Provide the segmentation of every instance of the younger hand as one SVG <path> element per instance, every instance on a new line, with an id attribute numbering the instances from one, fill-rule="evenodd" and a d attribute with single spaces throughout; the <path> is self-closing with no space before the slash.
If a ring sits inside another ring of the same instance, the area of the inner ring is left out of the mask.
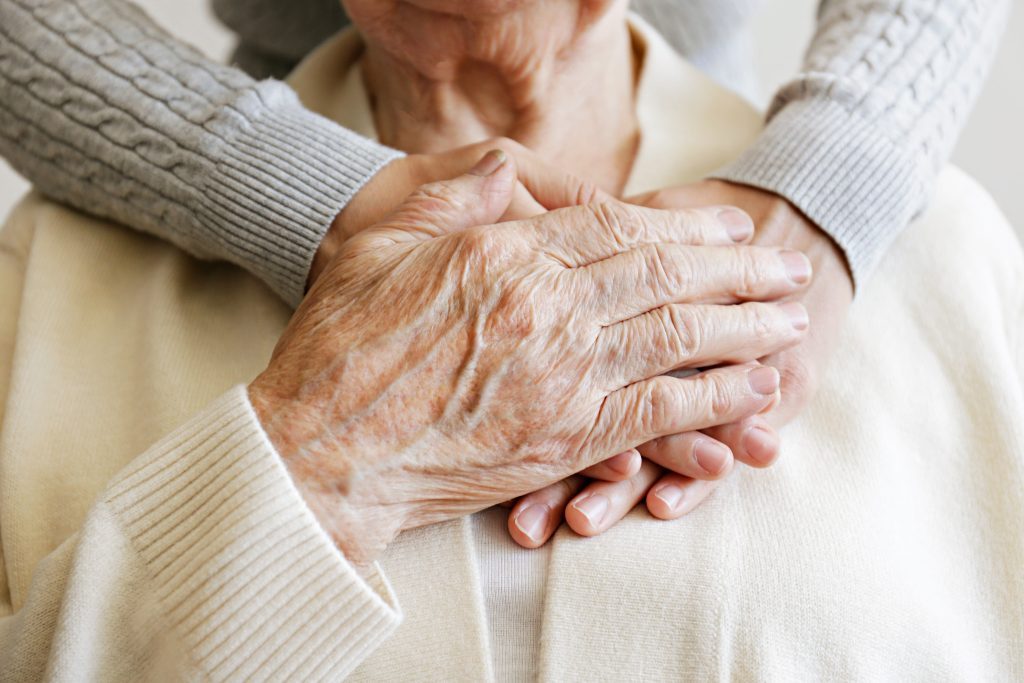
<path id="1" fill-rule="evenodd" d="M 658 208 L 679 208 L 713 204 L 737 206 L 750 214 L 757 228 L 753 244 L 791 248 L 806 253 L 815 271 L 812 283 L 786 299 L 803 303 L 814 323 L 800 344 L 763 358 L 761 362 L 779 369 L 781 376 L 781 400 L 764 414 L 711 429 L 663 437 L 607 461 L 622 473 L 618 482 L 606 467 L 598 474 L 607 481 L 589 482 L 584 477 L 575 477 L 519 499 L 509 515 L 509 529 L 513 538 L 524 547 L 536 547 L 547 541 L 563 519 L 578 533 L 590 536 L 606 531 L 643 499 L 652 515 L 664 519 L 675 519 L 695 509 L 731 470 L 735 459 L 754 467 L 767 467 L 778 458 L 780 441 L 775 430 L 794 418 L 813 397 L 820 376 L 835 347 L 853 295 L 852 281 L 842 252 L 834 242 L 786 200 L 770 192 L 722 181 L 711 180 L 650 194 L 632 201 Z"/>

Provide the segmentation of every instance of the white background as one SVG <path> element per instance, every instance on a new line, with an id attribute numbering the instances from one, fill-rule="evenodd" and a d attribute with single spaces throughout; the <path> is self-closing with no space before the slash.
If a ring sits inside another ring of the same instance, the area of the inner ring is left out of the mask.
<path id="1" fill-rule="evenodd" d="M 953 161 L 980 180 L 994 196 L 1020 234 L 1024 236 L 1024 85 L 1024 11 L 1017 2 L 990 78 L 954 153 Z M 757 66 L 762 86 L 762 105 L 766 104 L 774 88 L 796 69 L 811 32 L 817 0 L 770 0 L 755 23 L 758 60 Z M 166 28 L 216 58 L 224 58 L 230 49 L 231 37 L 211 16 L 205 0 L 135 0 Z M 0 216 L 5 216 L 9 208 L 27 188 L 27 183 L 0 161 Z"/>

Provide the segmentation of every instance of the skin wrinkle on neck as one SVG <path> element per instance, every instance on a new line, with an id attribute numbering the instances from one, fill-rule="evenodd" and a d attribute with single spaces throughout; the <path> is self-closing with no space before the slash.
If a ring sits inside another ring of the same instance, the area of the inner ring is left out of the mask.
<path id="1" fill-rule="evenodd" d="M 572 3 L 517 4 L 505 11 L 464 18 L 406 3 L 392 3 L 383 9 L 355 4 L 350 9 L 368 44 L 360 66 L 381 142 L 411 153 L 437 152 L 498 136 L 511 137 L 541 154 L 553 164 L 590 180 L 612 194 L 620 194 L 630 173 L 640 137 L 634 106 L 638 59 L 625 18 L 626 5 L 620 0 L 580 0 L 574 7 Z"/>

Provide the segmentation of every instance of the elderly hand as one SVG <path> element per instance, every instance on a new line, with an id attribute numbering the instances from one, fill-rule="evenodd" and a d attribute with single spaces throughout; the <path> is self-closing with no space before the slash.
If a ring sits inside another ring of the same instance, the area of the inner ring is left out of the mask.
<path id="1" fill-rule="evenodd" d="M 493 138 L 477 143 L 437 154 L 413 154 L 395 159 L 386 165 L 365 184 L 338 215 L 324 237 L 311 265 L 308 285 L 312 285 L 346 240 L 379 221 L 393 211 L 405 198 L 422 185 L 451 178 L 463 172 L 490 149 L 499 149 L 516 161 L 518 182 L 509 206 L 502 218 L 508 220 L 527 218 L 551 209 L 585 204 L 597 198 L 608 199 L 593 186 L 546 164 L 532 151 L 515 141 L 507 138 Z"/>
<path id="2" fill-rule="evenodd" d="M 730 359 L 741 349 L 763 356 L 797 342 L 803 334 L 792 325 L 789 309 L 775 304 L 713 305 L 687 302 L 779 298 L 801 289 L 786 270 L 790 251 L 734 245 L 719 209 L 664 212 L 611 202 L 560 210 L 522 221 L 475 227 L 495 221 L 507 210 L 516 181 L 514 164 L 492 152 L 467 176 L 421 188 L 385 221 L 347 241 L 312 288 L 283 335 L 266 370 L 250 384 L 249 393 L 257 415 L 314 513 L 353 563 L 370 562 L 400 531 L 464 515 L 550 484 L 620 452 L 660 436 L 735 421 L 756 414 L 776 400 L 778 374 L 771 368 L 733 366 L 681 380 L 662 373 L 685 364 L 705 366 Z"/>
<path id="3" fill-rule="evenodd" d="M 510 514 L 509 529 L 515 541 L 528 548 L 544 544 L 564 517 L 570 527 L 582 535 L 597 535 L 611 526 L 642 500 L 653 516 L 671 520 L 693 511 L 732 469 L 733 458 L 756 468 L 773 464 L 779 453 L 779 441 L 775 430 L 796 416 L 815 394 L 819 377 L 835 347 L 853 294 L 851 278 L 841 251 L 833 241 L 786 200 L 770 192 L 722 181 L 710 180 L 633 199 L 650 207 L 676 208 L 715 204 L 735 205 L 747 212 L 758 226 L 753 244 L 797 249 L 809 256 L 815 275 L 812 284 L 787 298 L 805 304 L 813 324 L 802 343 L 766 357 L 761 362 L 779 369 L 781 376 L 781 400 L 764 414 L 698 432 L 670 435 L 640 446 L 634 456 L 615 456 L 634 470 L 620 482 L 590 482 L 578 476 L 519 499 Z M 602 479 L 612 478 L 602 471 Z"/>

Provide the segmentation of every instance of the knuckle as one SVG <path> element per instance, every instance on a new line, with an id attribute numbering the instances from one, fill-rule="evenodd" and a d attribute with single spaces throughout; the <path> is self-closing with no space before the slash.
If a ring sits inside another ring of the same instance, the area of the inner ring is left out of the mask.
<path id="1" fill-rule="evenodd" d="M 667 378 L 660 377 L 649 381 L 640 395 L 640 404 L 637 409 L 640 423 L 645 433 L 656 433 L 661 431 L 672 417 L 680 413 L 680 403 L 678 394 L 674 389 L 674 384 Z"/>
<path id="2" fill-rule="evenodd" d="M 460 233 L 460 242 L 465 250 L 475 257 L 483 259 L 489 258 L 498 250 L 498 246 L 494 237 L 493 231 L 482 228 L 472 228 Z"/>
<path id="3" fill-rule="evenodd" d="M 734 403 L 727 381 L 720 375 L 712 373 L 703 375 L 701 385 L 704 404 L 702 413 L 708 418 L 713 420 L 731 414 Z"/>
<path id="4" fill-rule="evenodd" d="M 691 287 L 701 276 L 702 266 L 689 251 L 661 243 L 644 244 L 640 249 L 648 275 L 648 282 L 652 296 L 656 298 L 667 296 L 678 296 L 687 294 Z"/>
<path id="5" fill-rule="evenodd" d="M 498 292 L 485 324 L 485 337 L 489 339 L 523 339 L 533 335 L 541 324 L 542 312 L 545 308 L 539 301 L 545 291 L 540 278 L 535 275 L 525 275 L 519 278 L 505 278 Z"/>
<path id="6" fill-rule="evenodd" d="M 575 183 L 574 201 L 575 205 L 584 206 L 592 204 L 597 202 L 600 195 L 598 188 L 594 183 L 571 175 L 570 182 Z"/>
<path id="7" fill-rule="evenodd" d="M 739 271 L 738 286 L 735 292 L 736 298 L 747 299 L 755 297 L 762 289 L 767 277 L 762 254 L 756 248 L 744 247 L 734 247 Z"/>
<path id="8" fill-rule="evenodd" d="M 708 237 L 714 230 L 707 210 L 699 209 L 680 209 L 672 212 L 676 219 L 677 231 L 686 238 L 689 243 L 705 243 Z"/>
<path id="9" fill-rule="evenodd" d="M 768 306 L 761 304 L 748 304 L 744 306 L 748 309 L 748 326 L 753 340 L 762 346 L 770 343 L 776 338 L 778 326 L 776 317 Z"/>
<path id="10" fill-rule="evenodd" d="M 664 334 L 670 345 L 670 349 L 678 363 L 684 363 L 698 356 L 704 344 L 704 333 L 703 324 L 699 317 L 691 308 L 677 305 L 670 305 L 663 308 L 665 312 L 661 317 L 665 327 Z"/>
<path id="11" fill-rule="evenodd" d="M 642 250 L 646 267 L 651 276 L 651 284 L 656 292 L 669 289 L 670 279 L 669 268 L 666 255 L 663 246 L 659 244 L 650 244 L 642 246 Z"/>
<path id="12" fill-rule="evenodd" d="M 612 201 L 600 201 L 589 204 L 590 210 L 599 228 L 609 235 L 616 245 L 622 249 L 626 249 L 639 242 L 643 232 L 643 226 L 637 211 L 620 202 Z"/>
<path id="13" fill-rule="evenodd" d="M 496 272 L 507 259 L 514 247 L 504 232 L 493 227 L 481 226 L 467 229 L 455 235 L 457 247 L 450 267 L 459 271 L 463 277 L 478 277 L 484 274 L 496 275 Z"/>

